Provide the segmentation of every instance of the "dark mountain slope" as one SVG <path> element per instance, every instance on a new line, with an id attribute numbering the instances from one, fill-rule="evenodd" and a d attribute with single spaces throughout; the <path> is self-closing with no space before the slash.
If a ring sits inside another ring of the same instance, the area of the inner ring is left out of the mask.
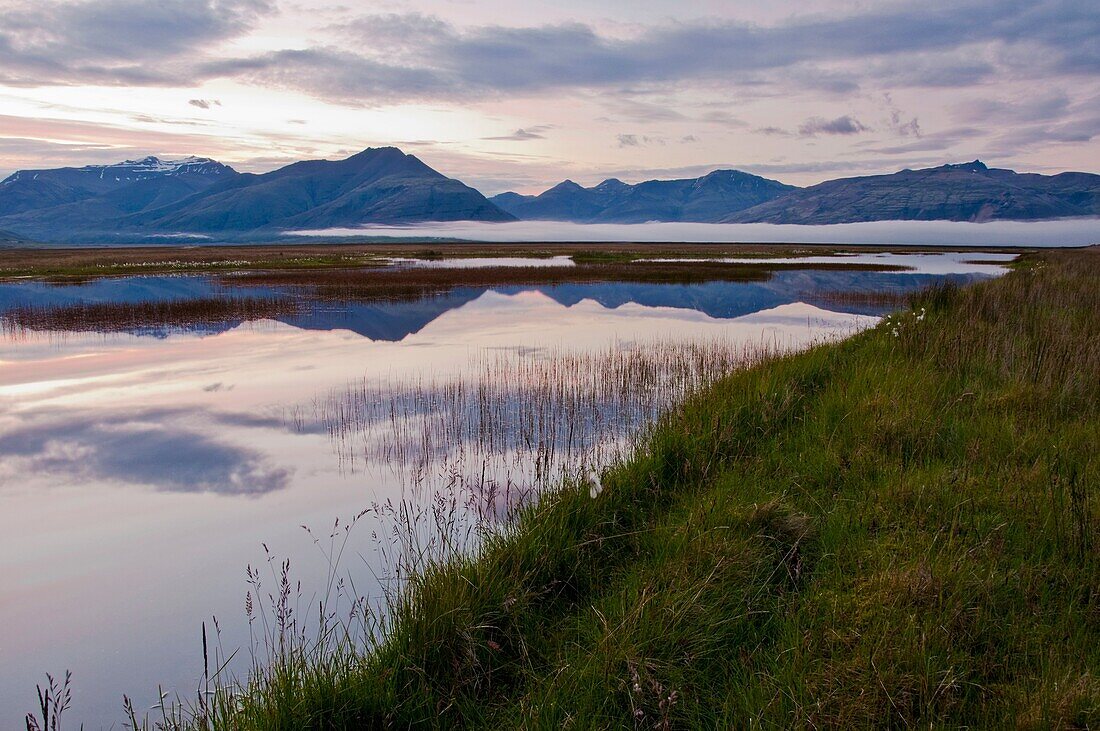
<path id="1" fill-rule="evenodd" d="M 10 231 L 0 230 L 0 247 L 20 245 L 28 243 L 29 240 Z"/>
<path id="2" fill-rule="evenodd" d="M 633 185 L 612 178 L 588 189 L 570 181 L 565 181 L 537 196 L 520 196 L 514 193 L 500 194 L 491 200 L 520 219 L 571 221 L 586 223 L 638 223 L 650 221 L 680 221 L 715 222 L 735 212 L 781 196 L 795 188 L 775 181 L 735 170 L 718 170 L 700 178 L 672 180 L 653 180 Z"/>
<path id="3" fill-rule="evenodd" d="M 106 165 L 18 171 L 0 182 L 0 218 L 53 208 L 57 206 L 93 200 L 109 194 L 115 196 L 107 208 L 120 207 L 134 211 L 139 204 L 127 202 L 128 197 L 162 204 L 193 193 L 223 179 L 238 175 L 232 168 L 207 158 L 190 157 L 179 160 L 164 160 L 154 157 Z M 145 194 L 146 187 L 159 191 L 153 195 Z"/>
<path id="4" fill-rule="evenodd" d="M 1100 176 L 1083 173 L 1066 173 L 1055 176 L 1016 173 L 1010 170 L 990 169 L 979 161 L 918 170 L 904 170 L 893 174 L 840 179 L 793 191 L 784 196 L 724 217 L 723 222 L 751 222 L 821 224 L 884 220 L 950 220 L 955 221 L 1032 220 L 1100 214 Z"/>
<path id="5" fill-rule="evenodd" d="M 24 232 L 50 235 L 63 228 L 100 230 L 115 228 L 123 217 L 144 211 L 165 206 L 204 190 L 211 185 L 211 181 L 195 176 L 165 177 L 136 181 L 103 194 L 75 202 L 25 212 L 2 219 L 5 224 Z"/>
<path id="6" fill-rule="evenodd" d="M 341 161 L 314 160 L 296 163 L 263 175 L 245 174 L 183 200 L 124 220 L 126 226 L 153 230 L 200 232 L 343 227 L 369 223 L 402 223 L 462 220 L 503 221 L 514 220 L 474 189 L 442 175 L 413 156 L 391 147 L 369 149 Z"/>

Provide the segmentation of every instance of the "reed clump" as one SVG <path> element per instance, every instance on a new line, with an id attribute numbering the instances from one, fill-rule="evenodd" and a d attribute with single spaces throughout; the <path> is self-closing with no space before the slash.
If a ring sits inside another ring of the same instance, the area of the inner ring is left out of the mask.
<path id="1" fill-rule="evenodd" d="M 699 263 L 638 263 L 587 264 L 570 267 L 536 267 L 431 268 L 409 267 L 322 269 L 307 271 L 272 271 L 248 272 L 222 277 L 221 282 L 227 286 L 271 286 L 293 288 L 321 299 L 358 301 L 419 299 L 427 296 L 440 295 L 459 288 L 618 281 L 661 283 L 695 283 L 711 281 L 765 281 L 772 275 L 770 270 L 756 266 L 713 262 Z"/>
<path id="2" fill-rule="evenodd" d="M 446 728 L 643 728 L 850 727 L 1096 728 L 1100 723 L 1100 464 L 1100 249 L 1036 254 L 1002 279 L 961 289 L 944 286 L 925 293 L 913 308 L 846 342 L 772 360 L 720 379 L 665 414 L 628 458 L 591 480 L 570 481 L 520 510 L 514 529 L 488 535 L 476 552 L 421 566 L 393 600 L 384 630 L 361 648 L 342 640 L 307 644 L 275 658 L 245 684 L 226 688 L 202 714 L 173 720 L 179 728 L 257 729 Z"/>
<path id="3" fill-rule="evenodd" d="M 76 332 L 126 332 L 165 328 L 187 330 L 219 323 L 248 321 L 290 315 L 298 311 L 301 302 L 292 297 L 218 297 L 156 301 L 122 302 L 88 302 L 56 307 L 44 306 L 20 306 L 0 312 L 0 333 L 18 335 L 29 331 Z"/>
<path id="4" fill-rule="evenodd" d="M 907 306 L 912 299 L 914 293 L 910 291 L 865 291 L 831 290 L 812 293 L 814 300 L 830 305 L 845 307 L 866 307 L 895 309 Z"/>

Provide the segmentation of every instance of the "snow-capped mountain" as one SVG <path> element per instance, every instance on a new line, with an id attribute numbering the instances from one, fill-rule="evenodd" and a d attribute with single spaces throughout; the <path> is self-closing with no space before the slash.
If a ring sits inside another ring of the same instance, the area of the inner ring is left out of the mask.
<path id="1" fill-rule="evenodd" d="M 78 169 L 97 173 L 102 177 L 114 176 L 122 180 L 140 180 L 158 176 L 193 175 L 222 175 L 233 170 L 229 167 L 209 158 L 190 156 L 181 159 L 167 160 L 152 156 L 148 156 L 139 160 L 130 160 L 102 166 L 87 166 Z"/>
<path id="2" fill-rule="evenodd" d="M 172 160 L 150 157 L 104 165 L 47 169 L 19 170 L 0 182 L 0 218 L 11 219 L 16 229 L 34 229 L 47 222 L 52 226 L 72 224 L 86 226 L 114 217 L 131 214 L 177 201 L 205 189 L 214 183 L 235 177 L 239 174 L 230 167 L 209 158 L 191 156 Z"/>
<path id="3" fill-rule="evenodd" d="M 194 175 L 218 176 L 235 173 L 232 168 L 209 158 L 191 156 L 174 160 L 166 160 L 151 155 L 139 160 L 130 160 L 102 165 L 88 165 L 76 168 L 66 168 L 17 171 L 0 182 L 0 186 L 9 186 L 19 183 L 26 183 L 44 179 L 53 180 L 69 179 L 75 182 L 87 179 L 93 179 L 115 182 L 129 182 L 165 176 Z"/>

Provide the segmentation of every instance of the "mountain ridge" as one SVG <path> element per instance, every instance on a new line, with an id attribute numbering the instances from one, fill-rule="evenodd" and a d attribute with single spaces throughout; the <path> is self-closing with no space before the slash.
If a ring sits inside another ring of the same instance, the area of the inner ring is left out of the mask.
<path id="1" fill-rule="evenodd" d="M 931 168 L 907 169 L 890 174 L 835 179 L 795 190 L 784 196 L 731 214 L 722 219 L 723 223 L 776 223 L 805 225 L 893 220 L 937 220 L 979 222 L 997 220 L 1039 220 L 1100 215 L 1100 175 L 1072 172 L 1049 176 L 988 167 L 978 159 L 968 163 L 947 164 Z"/>
<path id="2" fill-rule="evenodd" d="M 3 228 L 42 238 L 91 236 L 132 237 L 172 234 L 224 234 L 231 236 L 260 231 L 351 226 L 367 223 L 395 224 L 455 220 L 511 221 L 515 219 L 492 204 L 478 191 L 429 167 L 418 158 L 393 147 L 369 148 L 342 160 L 303 160 L 264 174 L 241 173 L 207 158 L 191 157 L 172 161 L 151 157 L 103 166 L 18 171 L 0 183 L 0 220 Z"/>
<path id="3" fill-rule="evenodd" d="M 979 160 L 914 170 L 908 168 L 894 173 L 834 179 L 800 189 L 741 171 L 720 169 L 694 179 L 647 181 L 632 185 L 613 178 L 587 189 L 568 179 L 535 196 L 506 192 L 489 199 L 522 220 L 554 220 L 581 223 L 636 223 L 648 220 L 726 223 L 787 223 L 813 225 L 892 220 L 939 220 L 980 222 L 990 220 L 1039 220 L 1100 215 L 1100 175 L 1081 172 L 1066 172 L 1051 176 L 989 167 Z M 670 191 L 679 197 L 690 196 L 690 186 L 704 187 L 707 182 L 726 176 L 744 185 L 751 181 L 762 187 L 754 193 L 763 199 L 751 205 L 742 205 L 751 195 L 736 201 L 675 210 L 675 203 L 659 201 L 660 193 Z M 635 202 L 648 204 L 648 208 L 614 202 L 624 189 Z M 719 214 L 719 205 L 729 206 Z"/>
<path id="4" fill-rule="evenodd" d="M 175 191 L 174 195 L 186 195 L 204 188 L 219 180 L 239 175 L 232 168 L 209 158 L 189 157 L 176 160 L 166 160 L 153 156 L 105 165 L 19 170 L 0 181 L 0 218 L 8 218 L 59 206 L 92 201 L 103 196 L 117 194 L 124 189 L 143 190 L 152 183 L 160 185 L 162 192 Z"/>
<path id="5" fill-rule="evenodd" d="M 583 223 L 642 223 L 655 220 L 672 221 L 714 222 L 731 213 L 781 196 L 794 188 L 779 182 L 736 170 L 715 170 L 701 177 L 669 180 L 650 180 L 635 184 L 628 184 L 616 178 L 609 178 L 587 189 L 571 180 L 566 180 L 535 196 L 506 193 L 494 196 L 489 200 L 521 220 L 556 220 Z"/>

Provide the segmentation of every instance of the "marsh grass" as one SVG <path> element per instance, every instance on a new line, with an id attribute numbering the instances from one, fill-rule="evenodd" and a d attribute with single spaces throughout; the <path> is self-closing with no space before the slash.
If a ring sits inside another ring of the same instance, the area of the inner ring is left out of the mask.
<path id="1" fill-rule="evenodd" d="M 218 323 L 250 321 L 293 314 L 299 310 L 301 303 L 292 297 L 242 297 L 230 296 L 159 301 L 123 302 L 91 302 L 56 307 L 46 306 L 26 306 L 13 308 L 0 312 L 0 333 L 16 337 L 31 332 L 126 332 L 165 328 L 187 330 Z"/>
<path id="2" fill-rule="evenodd" d="M 811 293 L 813 299 L 831 305 L 843 307 L 868 307 L 898 309 L 905 307 L 914 299 L 915 293 L 911 291 L 868 291 L 834 290 Z"/>
<path id="3" fill-rule="evenodd" d="M 765 258 L 759 263 L 736 263 L 702 260 L 678 262 L 674 261 L 635 261 L 631 256 L 620 260 L 609 254 L 607 259 L 581 260 L 573 267 L 534 267 L 426 268 L 415 267 L 320 269 L 312 271 L 273 271 L 245 272 L 223 276 L 220 281 L 227 286 L 270 286 L 290 288 L 327 300 L 405 300 L 443 294 L 457 288 L 576 283 L 617 282 L 690 284 L 720 281 L 733 282 L 768 281 L 775 271 L 803 269 L 895 272 L 907 269 L 895 265 L 838 263 L 809 265 L 769 263 Z"/>
<path id="4" fill-rule="evenodd" d="M 734 370 L 753 366 L 798 346 L 777 340 L 734 341 L 717 338 L 710 340 L 652 340 L 612 344 L 597 352 L 565 348 L 482 350 L 472 353 L 467 364 L 448 374 L 366 379 L 316 400 L 309 409 L 295 408 L 286 419 L 302 431 L 328 433 L 341 464 L 349 471 L 386 472 L 404 486 L 404 500 L 371 505 L 376 534 L 397 539 L 381 547 L 384 577 L 396 586 L 426 567 L 474 553 L 487 532 L 509 531 L 518 512 L 564 482 L 585 483 L 597 491 L 603 471 L 629 458 L 635 446 L 665 413 Z M 823 340 L 849 334 L 839 331 L 819 336 Z"/>
<path id="5" fill-rule="evenodd" d="M 61 681 L 47 673 L 45 685 L 37 685 L 36 689 L 38 697 L 38 713 L 28 713 L 25 718 L 26 731 L 62 731 L 62 716 L 70 709 L 72 702 L 72 678 L 71 673 L 67 671 Z"/>
<path id="6" fill-rule="evenodd" d="M 618 281 L 664 283 L 694 283 L 712 281 L 766 281 L 771 275 L 770 271 L 753 266 L 716 263 L 698 264 L 689 265 L 679 264 L 605 264 L 568 267 L 513 267 L 445 268 L 399 267 L 375 269 L 331 269 L 311 271 L 247 272 L 222 277 L 220 281 L 227 286 L 271 286 L 289 288 L 326 300 L 373 301 L 417 299 L 446 293 L 457 288 Z"/>

